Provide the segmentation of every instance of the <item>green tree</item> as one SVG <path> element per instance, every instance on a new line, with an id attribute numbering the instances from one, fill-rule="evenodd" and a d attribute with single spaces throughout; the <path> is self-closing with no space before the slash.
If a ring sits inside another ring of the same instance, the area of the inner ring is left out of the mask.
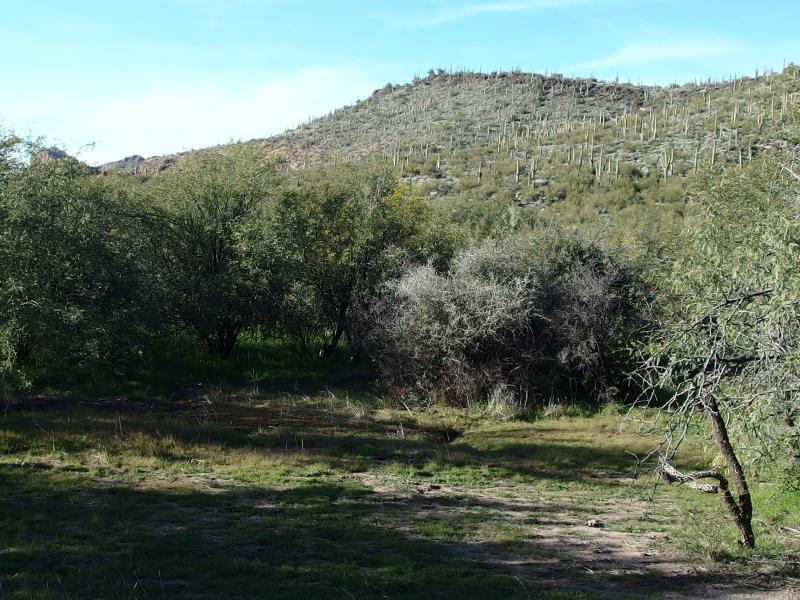
<path id="1" fill-rule="evenodd" d="M 224 358 L 231 354 L 240 335 L 247 328 L 272 323 L 276 317 L 282 300 L 284 280 L 281 269 L 281 251 L 276 247 L 270 224 L 274 202 L 271 198 L 276 182 L 275 164 L 256 150 L 243 147 L 231 147 L 221 151 L 209 151 L 182 161 L 167 173 L 149 181 L 137 208 L 142 234 L 149 239 L 147 256 L 151 292 L 159 305 L 162 323 L 197 336 L 211 353 Z"/>
<path id="2" fill-rule="evenodd" d="M 295 290 L 295 302 L 304 301 L 309 296 L 314 298 L 316 317 L 326 339 L 320 351 L 321 357 L 330 354 L 337 346 L 342 336 L 347 337 L 352 353 L 358 353 L 359 345 L 353 324 L 354 314 L 402 262 L 427 260 L 431 255 L 444 262 L 456 239 L 447 231 L 437 231 L 429 224 L 430 209 L 420 200 L 399 186 L 389 171 L 380 167 L 347 165 L 319 175 L 320 180 L 306 182 L 283 193 L 278 213 L 278 226 L 281 242 L 293 262 L 299 286 Z"/>
<path id="3" fill-rule="evenodd" d="M 738 528 L 740 544 L 751 548 L 756 543 L 752 525 L 753 506 L 747 478 L 747 459 L 785 460 L 787 455 L 797 456 L 800 374 L 800 262 L 800 208 L 796 187 L 789 185 L 791 178 L 780 175 L 787 166 L 786 157 L 771 156 L 741 170 L 730 170 L 710 177 L 700 198 L 699 213 L 689 224 L 678 242 L 676 259 L 668 279 L 671 298 L 660 329 L 650 344 L 651 355 L 644 369 L 651 391 L 668 390 L 669 400 L 656 399 L 669 415 L 661 455 L 662 471 L 667 479 L 680 481 L 703 491 L 717 493 Z M 714 469 L 695 473 L 680 473 L 670 464 L 694 416 L 700 414 L 708 423 L 726 472 Z M 717 479 L 717 484 L 704 484 L 699 479 Z"/>
<path id="4" fill-rule="evenodd" d="M 68 156 L 52 159 L 35 144 L 12 137 L 0 145 L 0 348 L 6 372 L 10 372 L 15 358 L 20 357 L 40 365 L 67 364 L 71 367 L 106 361 L 131 349 L 132 326 L 142 318 L 137 292 L 140 279 L 133 241 L 121 215 L 119 198 L 89 167 Z"/>

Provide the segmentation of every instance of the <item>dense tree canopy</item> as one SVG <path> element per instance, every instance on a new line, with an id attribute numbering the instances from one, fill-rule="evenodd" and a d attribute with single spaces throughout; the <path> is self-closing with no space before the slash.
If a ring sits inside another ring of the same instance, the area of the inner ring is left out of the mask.
<path id="1" fill-rule="evenodd" d="M 357 352 L 360 344 L 352 321 L 353 315 L 404 262 L 444 261 L 452 251 L 454 240 L 445 229 L 432 227 L 430 211 L 421 200 L 398 186 L 390 170 L 370 165 L 363 168 L 345 167 L 322 173 L 317 180 L 286 191 L 282 197 L 278 211 L 277 228 L 281 244 L 295 266 L 296 279 L 292 300 L 296 304 L 304 304 L 309 296 L 315 299 L 316 314 L 306 317 L 316 322 L 327 339 L 321 350 L 322 355 L 329 354 L 337 345 L 341 336 L 346 336 L 353 352 Z"/>
<path id="2" fill-rule="evenodd" d="M 233 148 L 225 152 L 211 152 L 182 162 L 172 172 L 148 182 L 134 210 L 141 225 L 142 236 L 148 240 L 146 257 L 151 297 L 156 300 L 162 322 L 199 336 L 210 352 L 224 357 L 230 354 L 241 332 L 249 327 L 272 324 L 280 307 L 284 287 L 281 250 L 275 247 L 275 237 L 270 224 L 271 212 L 275 205 L 276 165 L 251 150 Z"/>
<path id="3" fill-rule="evenodd" d="M 86 166 L 71 158 L 48 160 L 35 146 L 29 147 L 19 141 L 6 142 L 1 162 L 0 211 L 0 316 L 4 362 L 9 368 L 15 355 L 20 354 L 37 363 L 52 361 L 80 364 L 112 358 L 119 351 L 132 349 L 121 340 L 141 317 L 137 295 L 141 277 L 136 254 L 138 245 L 130 236 L 118 196 L 100 180 L 91 176 Z"/>

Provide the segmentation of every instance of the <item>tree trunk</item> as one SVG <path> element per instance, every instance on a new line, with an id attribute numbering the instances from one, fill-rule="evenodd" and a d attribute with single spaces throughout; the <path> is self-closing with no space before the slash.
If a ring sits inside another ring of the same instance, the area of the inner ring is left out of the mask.
<path id="1" fill-rule="evenodd" d="M 733 518 L 739 531 L 739 544 L 749 548 L 755 548 L 755 538 L 752 527 L 752 500 L 744 472 L 732 446 L 724 419 L 720 413 L 718 404 L 715 397 L 711 394 L 706 394 L 703 399 L 704 409 L 711 424 L 715 441 L 721 453 L 738 495 L 738 501 L 734 500 L 727 486 L 720 485 L 719 494 L 722 501 L 729 513 Z"/>
<path id="2" fill-rule="evenodd" d="M 345 329 L 345 335 L 346 339 L 350 353 L 349 362 L 353 363 L 358 361 L 360 357 L 361 353 L 361 346 L 353 335 L 349 329 Z"/>
<path id="3" fill-rule="evenodd" d="M 341 323 L 338 324 L 334 333 L 329 343 L 324 345 L 320 350 L 319 355 L 320 358 L 324 358 L 332 354 L 338 345 L 340 339 L 343 332 L 344 332 L 344 328 Z"/>
<path id="4" fill-rule="evenodd" d="M 348 303 L 345 302 L 340 305 L 338 309 L 336 328 L 330 342 L 321 348 L 319 354 L 319 358 L 325 358 L 334 352 L 337 347 L 343 333 L 347 333 L 347 313 Z"/>
<path id="5" fill-rule="evenodd" d="M 232 353 L 238 339 L 241 328 L 235 325 L 222 325 L 210 335 L 203 337 L 208 351 L 212 355 L 225 359 L 229 358 Z"/>

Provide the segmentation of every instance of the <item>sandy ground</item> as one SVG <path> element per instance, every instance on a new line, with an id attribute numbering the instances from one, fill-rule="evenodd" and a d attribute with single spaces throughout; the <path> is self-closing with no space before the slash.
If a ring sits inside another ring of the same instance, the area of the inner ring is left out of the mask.
<path id="1" fill-rule="evenodd" d="M 375 502 L 400 503 L 412 510 L 412 519 L 426 519 L 453 509 L 454 499 L 463 501 L 462 505 L 489 507 L 493 518 L 502 519 L 525 531 L 544 550 L 543 557 L 517 555 L 486 542 L 440 544 L 443 551 L 511 573 L 535 599 L 535 590 L 556 589 L 582 591 L 610 597 L 635 598 L 643 597 L 670 600 L 709 598 L 724 600 L 800 600 L 800 582 L 777 581 L 771 573 L 751 573 L 723 572 L 665 553 L 656 533 L 631 533 L 616 531 L 610 526 L 643 507 L 636 499 L 622 499 L 597 506 L 592 519 L 558 508 L 572 503 L 559 501 L 558 494 L 548 497 L 544 503 L 526 501 L 523 488 L 510 483 L 481 490 L 422 485 L 411 488 L 391 477 L 358 472 L 354 477 L 376 493 Z M 414 537 L 408 522 L 395 518 L 392 527 Z"/>

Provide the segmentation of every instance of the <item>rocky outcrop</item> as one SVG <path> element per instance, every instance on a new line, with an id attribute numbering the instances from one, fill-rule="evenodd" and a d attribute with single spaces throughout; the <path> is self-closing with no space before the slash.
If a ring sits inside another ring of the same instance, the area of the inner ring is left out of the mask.
<path id="1" fill-rule="evenodd" d="M 138 165 L 146 161 L 141 155 L 131 155 L 120 160 L 104 164 L 98 167 L 98 172 L 103 173 L 115 170 L 121 170 L 127 172 L 135 172 Z"/>

